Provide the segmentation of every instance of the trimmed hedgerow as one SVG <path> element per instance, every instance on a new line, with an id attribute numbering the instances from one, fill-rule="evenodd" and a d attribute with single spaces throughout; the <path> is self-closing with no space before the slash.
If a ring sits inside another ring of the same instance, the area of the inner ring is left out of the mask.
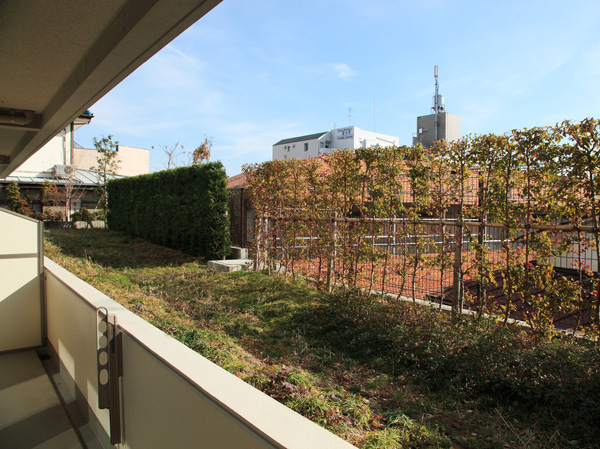
<path id="1" fill-rule="evenodd" d="M 225 170 L 220 162 L 216 162 L 170 170 L 134 177 L 111 180 L 108 184 L 109 208 L 107 220 L 110 228 L 128 233 L 165 246 L 209 259 L 225 257 L 230 249 L 229 223 L 227 215 L 228 205 Z"/>

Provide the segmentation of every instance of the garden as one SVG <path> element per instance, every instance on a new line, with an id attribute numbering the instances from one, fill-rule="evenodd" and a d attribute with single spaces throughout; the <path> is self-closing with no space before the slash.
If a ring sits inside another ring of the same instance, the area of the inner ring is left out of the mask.
<path id="1" fill-rule="evenodd" d="M 187 346 L 287 406 L 360 448 L 592 448 L 600 446 L 600 347 L 598 341 L 599 282 L 597 257 L 600 246 L 599 162 L 600 124 L 592 120 L 469 138 L 453 143 L 443 142 L 426 151 L 417 146 L 334 152 L 317 159 L 267 162 L 245 167 L 257 219 L 253 243 L 254 271 L 215 273 L 207 270 L 205 257 L 226 256 L 229 237 L 225 214 L 227 200 L 224 170 L 218 164 L 109 182 L 109 229 L 55 229 L 46 235 L 45 255 Z M 152 209 L 159 188 L 161 211 Z"/>
<path id="2" fill-rule="evenodd" d="M 279 401 L 361 448 L 533 448 L 598 447 L 600 408 L 600 355 L 596 341 L 560 334 L 541 339 L 517 326 L 500 324 L 495 319 L 483 317 L 475 319 L 445 314 L 407 302 L 389 302 L 348 287 L 329 293 L 298 277 L 295 281 L 258 272 L 212 273 L 202 260 L 110 229 L 55 229 L 46 235 L 46 255 L 101 291 L 210 360 Z"/>

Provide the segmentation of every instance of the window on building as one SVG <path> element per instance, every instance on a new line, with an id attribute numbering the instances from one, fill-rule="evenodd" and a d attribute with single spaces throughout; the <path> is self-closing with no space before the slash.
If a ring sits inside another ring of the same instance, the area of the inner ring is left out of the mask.
<path id="1" fill-rule="evenodd" d="M 304 151 L 307 152 L 308 150 L 308 143 L 304 143 Z"/>

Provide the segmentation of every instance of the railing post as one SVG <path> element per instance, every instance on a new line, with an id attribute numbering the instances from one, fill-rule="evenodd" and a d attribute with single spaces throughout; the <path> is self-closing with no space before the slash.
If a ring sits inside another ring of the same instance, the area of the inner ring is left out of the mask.
<path id="1" fill-rule="evenodd" d="M 461 313 L 463 305 L 463 288 L 462 259 L 463 253 L 462 249 L 463 243 L 463 225 L 462 218 L 460 217 L 456 221 L 455 238 L 454 267 L 453 274 L 452 303 L 452 311 L 453 315 L 457 315 Z"/>
<path id="2" fill-rule="evenodd" d="M 41 305 L 40 303 L 41 319 L 41 335 L 42 339 L 41 343 L 42 347 L 46 347 L 48 340 L 48 330 L 47 307 L 47 282 L 44 261 L 44 222 L 39 220 L 38 225 L 38 274 L 40 281 L 40 297 Z"/>
<path id="3" fill-rule="evenodd" d="M 332 246 L 327 266 L 327 271 L 326 288 L 328 293 L 331 293 L 332 289 L 332 274 L 334 266 L 334 260 L 336 256 L 336 252 L 337 228 L 337 224 L 336 220 L 337 216 L 337 212 L 335 212 L 332 217 L 331 224 L 332 222 Z"/>

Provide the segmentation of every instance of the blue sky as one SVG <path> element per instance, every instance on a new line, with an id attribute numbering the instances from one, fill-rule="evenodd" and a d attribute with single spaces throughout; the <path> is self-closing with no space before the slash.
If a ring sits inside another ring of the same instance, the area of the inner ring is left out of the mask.
<path id="1" fill-rule="evenodd" d="M 434 89 L 433 66 L 439 65 L 440 93 L 445 96 L 447 111 L 461 116 L 463 134 L 503 133 L 516 128 L 551 125 L 566 119 L 600 118 L 600 40 L 599 35 L 600 1 L 547 1 L 373 0 L 225 0 L 91 107 L 95 119 L 75 133 L 76 142 L 91 148 L 92 138 L 110 134 L 123 145 L 150 148 L 150 170 L 165 169 L 166 157 L 157 146 L 179 143 L 190 152 L 207 136 L 213 139 L 212 160 L 221 160 L 230 176 L 240 173 L 242 164 L 270 160 L 273 143 L 285 138 L 324 131 L 352 124 L 361 128 L 398 136 L 401 144 L 411 144 L 417 116 L 430 114 Z"/>

